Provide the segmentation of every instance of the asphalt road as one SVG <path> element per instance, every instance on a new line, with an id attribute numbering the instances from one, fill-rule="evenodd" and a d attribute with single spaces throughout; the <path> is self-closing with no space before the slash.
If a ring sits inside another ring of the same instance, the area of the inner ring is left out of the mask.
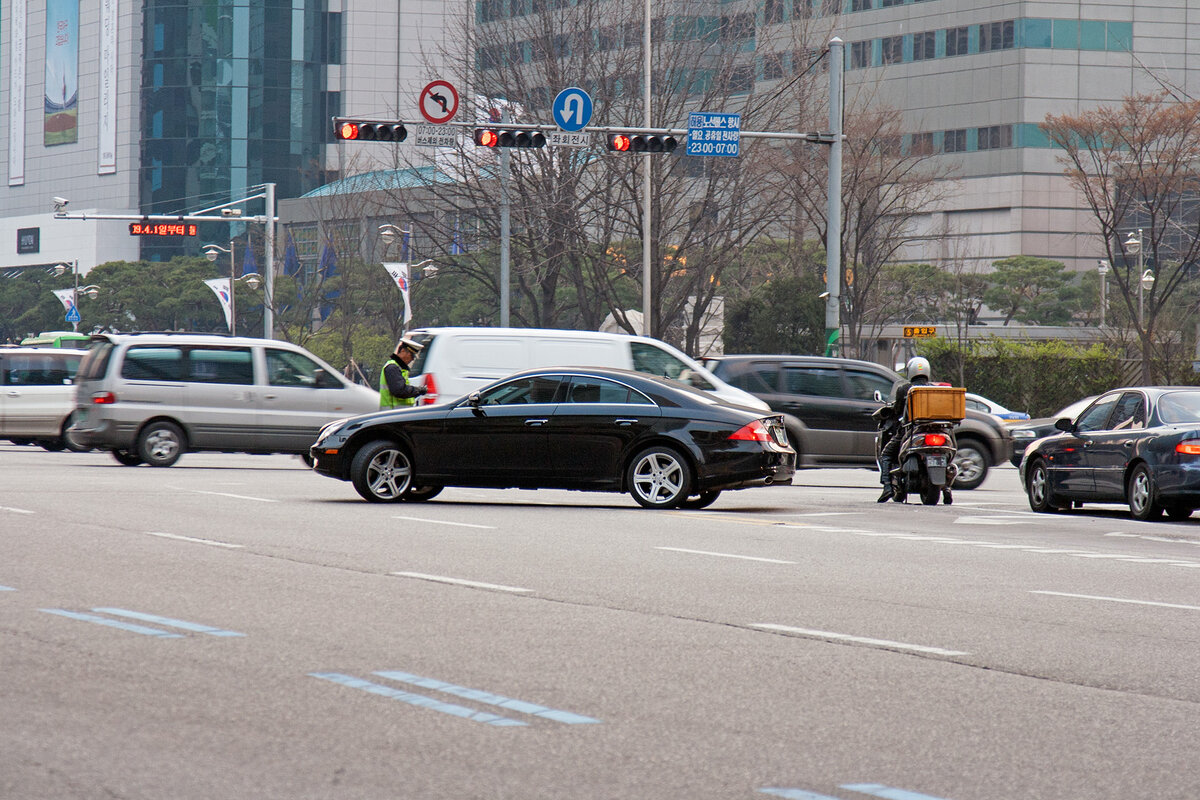
<path id="1" fill-rule="evenodd" d="M 0 448 L 0 798 L 212 799 L 217 798 L 570 798 L 792 798 L 796 800 L 1196 800 L 1200 795 L 1200 521 L 1136 523 L 1117 505 L 1063 515 L 1032 515 L 1011 468 L 995 470 L 980 490 L 956 493 L 954 506 L 876 505 L 877 479 L 868 471 L 802 471 L 793 486 L 726 493 L 708 510 L 643 511 L 627 495 L 449 489 L 429 503 L 375 505 L 283 456 L 185 455 L 174 468 L 122 467 L 105 454 L 46 453 L 30 446 Z"/>

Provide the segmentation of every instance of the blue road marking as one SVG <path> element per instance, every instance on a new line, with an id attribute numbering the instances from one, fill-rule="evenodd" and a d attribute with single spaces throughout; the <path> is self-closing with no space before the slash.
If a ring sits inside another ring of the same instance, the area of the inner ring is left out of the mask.
<path id="1" fill-rule="evenodd" d="M 12 587 L 4 586 L 0 585 L 0 591 L 14 591 L 16 590 Z"/>
<path id="2" fill-rule="evenodd" d="M 375 671 L 379 676 L 429 689 L 432 689 L 479 702 L 500 707 L 504 709 L 561 722 L 565 724 L 591 724 L 601 722 L 599 720 L 570 712 L 553 709 L 527 702 L 475 689 L 453 685 L 435 679 L 422 677 L 399 671 Z"/>
<path id="3" fill-rule="evenodd" d="M 837 800 L 839 799 L 815 793 L 800 789 L 788 788 L 763 788 L 758 792 L 785 798 L 785 800 Z"/>
<path id="4" fill-rule="evenodd" d="M 495 726 L 505 727 L 514 726 L 526 726 L 527 723 L 483 712 L 479 712 L 463 706 L 443 702 L 421 695 L 402 691 L 351 676 L 338 673 L 308 673 L 313 677 L 325 680 L 404 702 L 414 706 L 425 708 L 454 716 Z"/>
<path id="5" fill-rule="evenodd" d="M 91 611 L 136 619 L 214 636 L 227 637 L 242 637 L 246 634 L 224 630 L 209 626 L 138 612 L 115 608 L 93 608 Z"/>
<path id="6" fill-rule="evenodd" d="M 183 638 L 182 634 L 174 633 L 155 628 L 127 623 L 89 614 L 58 609 L 40 609 L 41 611 L 74 619 L 112 627 L 136 633 L 164 638 Z"/>
<path id="7" fill-rule="evenodd" d="M 841 788 L 889 800 L 944 800 L 946 799 L 924 794 L 878 784 L 865 784 L 842 784 Z"/>

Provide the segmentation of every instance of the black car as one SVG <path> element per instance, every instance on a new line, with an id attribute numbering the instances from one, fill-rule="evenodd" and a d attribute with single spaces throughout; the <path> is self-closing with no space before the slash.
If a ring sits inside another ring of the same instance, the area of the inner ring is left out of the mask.
<path id="1" fill-rule="evenodd" d="M 630 493 L 644 508 L 705 507 L 724 490 L 790 484 L 796 461 L 780 416 L 722 403 L 710 395 L 674 381 L 627 370 L 591 368 L 555 368 L 526 371 L 494 383 L 449 404 L 377 412 L 330 423 L 321 432 L 311 450 L 316 472 L 351 482 L 363 498 L 376 502 L 428 500 L 448 485 L 500 488 L 551 488 Z"/>
<path id="2" fill-rule="evenodd" d="M 1037 439 L 1055 434 L 1057 430 L 1055 426 L 1058 420 L 1064 418 L 1075 419 L 1097 396 L 1092 395 L 1072 403 L 1058 411 L 1055 415 L 1049 417 L 1034 419 L 1010 427 L 1012 438 L 1012 453 L 1010 461 L 1014 466 L 1019 466 L 1025 452 L 1029 445 Z"/>
<path id="3" fill-rule="evenodd" d="M 1142 521 L 1160 518 L 1164 510 L 1172 520 L 1185 520 L 1200 503 L 1200 390 L 1195 387 L 1129 387 L 1099 395 L 1074 421 L 1066 418 L 1057 421 L 1058 434 L 1033 442 L 1021 463 L 1021 475 L 1032 510 L 1039 512 L 1062 511 L 1086 502 L 1128 503 L 1132 516 Z"/>
<path id="4" fill-rule="evenodd" d="M 733 355 L 704 359 L 704 364 L 715 376 L 766 401 L 774 411 L 784 414 L 786 428 L 800 468 L 856 467 L 876 469 L 874 442 L 877 426 L 871 415 L 881 404 L 873 398 L 877 390 L 886 399 L 900 376 L 892 370 L 872 362 L 841 358 L 783 355 Z M 973 489 L 982 484 L 990 468 L 1009 459 L 1012 441 L 1006 425 L 993 415 L 968 409 L 966 418 L 955 427 L 958 475 L 954 488 Z"/>

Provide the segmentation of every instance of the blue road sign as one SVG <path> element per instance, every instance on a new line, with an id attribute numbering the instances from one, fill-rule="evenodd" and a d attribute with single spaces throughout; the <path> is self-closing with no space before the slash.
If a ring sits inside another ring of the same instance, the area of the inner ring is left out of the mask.
<path id="1" fill-rule="evenodd" d="M 593 111 L 593 102 L 587 92 L 577 87 L 570 87 L 561 91 L 555 98 L 552 108 L 555 121 L 562 130 L 570 132 L 576 132 L 582 130 L 591 119 Z"/>
<path id="2" fill-rule="evenodd" d="M 81 321 L 81 317 L 76 307 L 72 305 L 65 317 L 65 321 L 71 323 L 77 323 Z"/>
<path id="3" fill-rule="evenodd" d="M 735 157 L 739 155 L 740 139 L 740 114 L 733 114 L 709 112 L 695 112 L 689 114 L 686 152 L 687 156 L 720 156 Z"/>

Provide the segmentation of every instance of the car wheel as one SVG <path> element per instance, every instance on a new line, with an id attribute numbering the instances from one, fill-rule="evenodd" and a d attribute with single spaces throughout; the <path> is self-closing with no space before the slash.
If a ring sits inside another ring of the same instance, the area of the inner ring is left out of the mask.
<path id="1" fill-rule="evenodd" d="M 88 452 L 92 449 L 90 445 L 85 444 L 70 430 L 72 425 L 76 422 L 79 416 L 79 412 L 72 412 L 64 423 L 62 433 L 62 440 L 66 448 L 73 452 Z"/>
<path id="2" fill-rule="evenodd" d="M 1060 508 L 1054 500 L 1051 494 L 1048 470 L 1044 461 L 1039 458 L 1030 465 L 1026 486 L 1026 491 L 1031 509 L 1039 513 L 1057 512 Z"/>
<path id="3" fill-rule="evenodd" d="M 144 462 L 139 455 L 131 451 L 122 449 L 110 451 L 116 461 L 125 466 L 136 466 Z"/>
<path id="4" fill-rule="evenodd" d="M 679 504 L 679 507 L 687 509 L 700 509 L 710 506 L 721 494 L 721 490 L 713 490 L 704 492 L 697 496 L 686 499 Z"/>
<path id="5" fill-rule="evenodd" d="M 965 442 L 958 445 L 955 457 L 953 462 L 957 469 L 957 476 L 953 485 L 955 489 L 971 490 L 979 487 L 984 481 L 988 473 L 988 463 L 985 455 L 978 445 L 972 442 Z"/>
<path id="6" fill-rule="evenodd" d="M 355 489 L 365 499 L 371 502 L 397 502 L 403 499 L 412 482 L 413 472 L 411 459 L 401 446 L 394 442 L 381 440 L 367 444 L 356 453 L 351 463 L 350 476 Z"/>
<path id="7" fill-rule="evenodd" d="M 151 423 L 144 428 L 138 438 L 137 451 L 142 460 L 153 467 L 168 467 L 176 463 L 185 448 L 185 437 L 183 431 L 174 423 L 163 421 Z"/>
<path id="8" fill-rule="evenodd" d="M 441 486 L 425 486 L 415 487 L 410 487 L 403 497 L 404 501 L 417 502 L 421 502 L 429 500 L 436 496 L 445 488 Z"/>
<path id="9" fill-rule="evenodd" d="M 65 443 L 60 439 L 46 439 L 44 440 L 38 440 L 37 444 L 44 449 L 50 452 L 60 452 L 65 449 Z"/>
<path id="10" fill-rule="evenodd" d="M 1131 515 L 1136 519 L 1142 521 L 1151 521 L 1160 517 L 1163 509 L 1155 500 L 1153 482 L 1148 467 L 1144 464 L 1139 464 L 1134 470 L 1129 479 L 1127 489 L 1127 497 Z"/>
<path id="11" fill-rule="evenodd" d="M 644 507 L 662 509 L 675 507 L 685 500 L 691 484 L 691 471 L 687 463 L 677 451 L 666 447 L 656 446 L 642 451 L 633 458 L 627 470 L 627 486 L 635 501 Z"/>
<path id="12" fill-rule="evenodd" d="M 1166 514 L 1169 520 L 1178 522 L 1189 519 L 1194 510 L 1190 505 L 1178 505 L 1172 504 L 1165 506 Z"/>
<path id="13" fill-rule="evenodd" d="M 921 501 L 925 505 L 936 505 L 941 493 L 940 489 L 936 486 L 929 485 L 921 489 L 920 494 Z"/>

